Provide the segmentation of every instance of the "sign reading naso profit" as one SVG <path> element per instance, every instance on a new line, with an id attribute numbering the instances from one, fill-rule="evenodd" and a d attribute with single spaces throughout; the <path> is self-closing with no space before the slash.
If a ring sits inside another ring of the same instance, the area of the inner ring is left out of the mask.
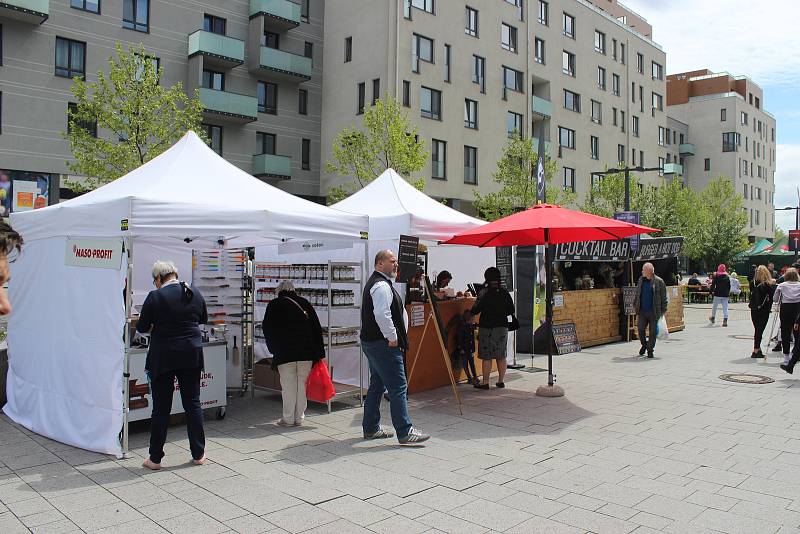
<path id="1" fill-rule="evenodd" d="M 103 268 L 119 270 L 121 266 L 122 250 L 122 241 L 118 239 L 77 238 L 75 239 L 67 239 L 66 243 L 65 260 L 65 264 L 70 266 L 83 267 Z"/>

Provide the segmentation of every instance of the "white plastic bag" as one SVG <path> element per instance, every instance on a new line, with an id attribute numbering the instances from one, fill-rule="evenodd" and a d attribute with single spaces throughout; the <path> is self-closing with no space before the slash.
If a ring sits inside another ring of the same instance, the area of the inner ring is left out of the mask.
<path id="1" fill-rule="evenodd" d="M 661 316 L 657 323 L 656 332 L 656 337 L 660 340 L 666 340 L 669 338 L 669 334 L 665 316 Z"/>

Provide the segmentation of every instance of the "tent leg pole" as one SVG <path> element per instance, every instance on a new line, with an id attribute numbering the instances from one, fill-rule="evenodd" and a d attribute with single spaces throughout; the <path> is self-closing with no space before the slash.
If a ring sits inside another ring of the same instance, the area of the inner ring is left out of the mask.
<path id="1" fill-rule="evenodd" d="M 123 409 L 122 448 L 123 458 L 129 458 L 129 414 L 130 392 L 130 365 L 129 356 L 132 340 L 131 332 L 132 316 L 132 296 L 133 274 L 133 252 L 132 248 L 133 240 L 130 236 L 125 239 L 127 251 L 127 266 L 125 292 L 125 329 L 124 333 L 125 347 L 123 367 Z"/>
<path id="2" fill-rule="evenodd" d="M 545 260 L 546 278 L 545 285 L 546 289 L 545 293 L 546 303 L 546 320 L 548 336 L 548 385 L 537 388 L 536 395 L 546 397 L 559 397 L 564 395 L 564 389 L 555 384 L 555 374 L 553 371 L 553 332 L 552 328 L 553 322 L 552 266 L 552 252 L 549 243 L 549 230 L 545 228 Z"/>
<path id="3" fill-rule="evenodd" d="M 513 295 L 513 299 L 515 307 L 515 311 L 519 309 L 518 295 L 517 286 L 518 288 L 517 279 L 517 264 L 516 260 L 517 250 L 517 246 L 512 246 L 511 258 L 512 264 Z M 517 330 L 514 330 L 512 337 L 512 345 L 513 363 L 507 367 L 513 369 L 523 369 L 526 365 L 517 363 Z"/>

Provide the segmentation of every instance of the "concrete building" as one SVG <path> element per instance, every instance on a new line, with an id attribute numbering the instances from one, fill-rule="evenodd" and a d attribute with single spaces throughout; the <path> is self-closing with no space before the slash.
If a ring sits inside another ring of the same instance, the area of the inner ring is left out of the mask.
<path id="1" fill-rule="evenodd" d="M 774 237 L 774 178 L 776 155 L 775 118 L 765 110 L 762 89 L 751 80 L 743 76 L 733 76 L 727 73 L 714 73 L 708 70 L 699 70 L 669 75 L 667 81 L 667 110 L 669 118 L 687 125 L 691 141 L 681 142 L 678 149 L 680 170 L 687 184 L 696 189 L 702 189 L 712 180 L 722 175 L 733 180 L 736 190 L 743 195 L 745 210 L 748 214 L 748 231 L 751 241 Z"/>

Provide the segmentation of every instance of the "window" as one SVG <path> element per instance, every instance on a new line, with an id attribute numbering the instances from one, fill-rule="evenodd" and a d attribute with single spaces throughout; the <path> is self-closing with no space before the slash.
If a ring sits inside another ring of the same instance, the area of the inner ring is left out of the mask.
<path id="1" fill-rule="evenodd" d="M 652 79 L 663 80 L 663 66 L 653 61 L 652 63 L 651 61 Z"/>
<path id="2" fill-rule="evenodd" d="M 760 214 L 759 210 L 755 210 L 755 225 L 759 225 L 760 224 L 759 219 Z"/>
<path id="3" fill-rule="evenodd" d="M 262 37 L 261 45 L 276 50 L 280 48 L 280 34 L 273 32 L 265 31 Z"/>
<path id="4" fill-rule="evenodd" d="M 591 121 L 597 124 L 602 124 L 602 105 L 599 101 L 591 100 Z"/>
<path id="5" fill-rule="evenodd" d="M 545 41 L 539 38 L 535 38 L 535 61 L 541 64 L 546 64 L 545 57 Z"/>
<path id="6" fill-rule="evenodd" d="M 55 75 L 62 77 L 72 78 L 76 77 L 85 78 L 85 69 L 86 43 L 62 38 L 56 36 L 55 71 Z"/>
<path id="7" fill-rule="evenodd" d="M 564 191 L 568 191 L 575 192 L 575 168 L 564 167 L 563 172 L 564 186 L 563 184 Z"/>
<path id="8" fill-rule="evenodd" d="M 653 92 L 652 95 L 652 109 L 660 111 L 663 111 L 663 95 Z"/>
<path id="9" fill-rule="evenodd" d="M 517 28 L 503 23 L 501 25 L 501 45 L 503 49 L 513 52 L 517 53 Z"/>
<path id="10" fill-rule="evenodd" d="M 595 136 L 590 136 L 590 151 L 591 159 L 598 160 L 599 158 L 599 138 Z"/>
<path id="11" fill-rule="evenodd" d="M 565 50 L 564 50 L 562 54 L 562 69 L 563 73 L 575 77 L 575 55 Z"/>
<path id="12" fill-rule="evenodd" d="M 432 14 L 434 13 L 434 0 L 411 0 L 411 5 L 416 8 Z"/>
<path id="13" fill-rule="evenodd" d="M 421 116 L 427 118 L 439 120 L 441 119 L 441 91 L 423 86 L 421 88 L 420 106 Z"/>
<path id="14" fill-rule="evenodd" d="M 352 61 L 352 36 L 345 38 L 344 61 L 346 63 Z"/>
<path id="15" fill-rule="evenodd" d="M 77 103 L 68 102 L 67 129 L 68 133 L 72 131 L 73 126 L 84 130 L 93 137 L 97 138 L 97 121 L 87 121 L 77 120 L 72 117 L 78 112 Z"/>
<path id="16" fill-rule="evenodd" d="M 465 99 L 464 124 L 465 128 L 476 129 L 478 128 L 478 103 L 475 101 L 469 99 Z"/>
<path id="17" fill-rule="evenodd" d="M 762 200 L 762 192 L 761 188 L 757 187 L 755 189 L 756 196 L 755 197 L 756 200 Z"/>
<path id="18" fill-rule="evenodd" d="M 432 179 L 446 179 L 446 142 L 441 140 L 433 139 L 432 144 L 431 159 L 432 157 Z"/>
<path id="19" fill-rule="evenodd" d="M 549 24 L 549 5 L 547 1 L 540 0 L 539 3 L 538 22 L 546 26 L 550 25 Z"/>
<path id="20" fill-rule="evenodd" d="M 664 146 L 665 144 L 666 131 L 664 127 L 660 126 L 658 128 L 658 145 L 660 146 Z"/>
<path id="21" fill-rule="evenodd" d="M 503 80 L 504 88 L 507 89 L 518 92 L 522 92 L 523 88 L 523 73 L 505 66 L 503 66 Z"/>
<path id="22" fill-rule="evenodd" d="M 705 158 L 704 161 L 704 170 L 706 171 L 710 171 L 710 165 L 711 167 L 710 158 Z"/>
<path id="23" fill-rule="evenodd" d="M 363 114 L 365 106 L 365 82 L 360 82 L 357 86 L 357 115 Z"/>
<path id="24" fill-rule="evenodd" d="M 268 82 L 258 82 L 257 94 L 258 98 L 258 111 L 264 113 L 273 114 L 277 114 L 277 107 L 278 87 L 276 84 Z"/>
<path id="25" fill-rule="evenodd" d="M 123 0 L 123 28 L 132 29 L 136 31 L 149 32 L 149 11 L 150 4 L 149 0 Z"/>
<path id="26" fill-rule="evenodd" d="M 644 58 L 643 54 L 639 53 L 637 53 L 637 71 L 642 74 L 644 73 Z"/>
<path id="27" fill-rule="evenodd" d="M 606 53 L 606 38 L 605 34 L 595 29 L 595 38 L 594 47 L 596 51 L 605 55 Z"/>
<path id="28" fill-rule="evenodd" d="M 620 96 L 620 76 L 616 74 L 612 74 L 612 93 L 616 96 Z"/>
<path id="29" fill-rule="evenodd" d="M 472 185 L 477 185 L 477 149 L 478 148 L 464 145 L 464 183 Z"/>
<path id="30" fill-rule="evenodd" d="M 760 101 L 759 97 L 755 97 L 755 107 L 758 109 L 760 109 Z"/>
<path id="31" fill-rule="evenodd" d="M 451 82 L 451 46 L 448 44 L 444 44 L 444 82 Z"/>
<path id="32" fill-rule="evenodd" d="M 625 111 L 621 110 L 620 111 L 620 122 L 621 132 L 625 132 L 626 126 L 626 116 Z"/>
<path id="33" fill-rule="evenodd" d="M 684 144 L 685 137 L 683 133 L 682 133 L 680 134 L 679 135 L 679 142 L 680 144 Z"/>
<path id="34" fill-rule="evenodd" d="M 624 43 L 620 43 L 620 61 L 622 65 L 626 64 L 626 46 Z"/>
<path id="35" fill-rule="evenodd" d="M 580 112 L 580 95 L 571 91 L 564 89 L 564 106 L 565 108 L 575 112 Z"/>
<path id="36" fill-rule="evenodd" d="M 619 163 L 624 163 L 625 161 L 626 152 L 625 145 L 621 144 L 618 144 L 618 153 L 617 158 Z"/>
<path id="37" fill-rule="evenodd" d="M 380 79 L 372 79 L 372 100 L 371 105 L 374 106 L 377 100 L 380 99 Z"/>
<path id="38" fill-rule="evenodd" d="M 617 59 L 617 41 L 616 39 L 612 39 L 612 46 L 611 53 L 612 59 L 616 61 Z"/>
<path id="39" fill-rule="evenodd" d="M 635 116 L 632 116 L 632 122 L 631 131 L 632 133 L 635 137 L 639 137 L 639 117 Z"/>
<path id="40" fill-rule="evenodd" d="M 276 138 L 275 134 L 266 133 L 260 132 L 256 132 L 256 149 L 259 150 L 258 154 L 275 155 L 276 151 Z"/>
<path id="41" fill-rule="evenodd" d="M 598 66 L 597 73 L 597 83 L 599 89 L 606 91 L 606 69 Z"/>
<path id="42" fill-rule="evenodd" d="M 434 44 L 433 40 L 417 34 L 412 34 L 412 68 L 413 72 L 419 72 L 419 60 L 432 63 L 434 62 Z"/>
<path id="43" fill-rule="evenodd" d="M 204 14 L 204 20 L 203 27 L 204 31 L 205 31 L 221 35 L 226 35 L 226 19 L 222 18 L 212 15 L 208 14 Z"/>
<path id="44" fill-rule="evenodd" d="M 662 157 L 658 157 L 658 166 L 659 170 L 658 172 L 659 176 L 663 176 L 664 172 L 665 159 Z"/>
<path id="45" fill-rule="evenodd" d="M 90 12 L 100 14 L 100 0 L 70 0 L 70 7 Z"/>
<path id="46" fill-rule="evenodd" d="M 410 93 L 411 91 L 410 86 L 410 82 L 404 79 L 403 84 L 403 106 L 410 107 Z"/>
<path id="47" fill-rule="evenodd" d="M 644 101 L 643 103 L 644 89 L 640 84 L 639 89 L 639 95 L 640 111 L 644 113 Z"/>
<path id="48" fill-rule="evenodd" d="M 559 145 L 564 148 L 575 149 L 575 132 L 574 130 L 559 126 L 558 128 L 559 136 Z"/>
<path id="49" fill-rule="evenodd" d="M 202 87 L 220 91 L 224 91 L 225 87 L 225 77 L 224 73 L 205 69 L 202 72 Z"/>
<path id="50" fill-rule="evenodd" d="M 631 161 L 632 165 L 636 165 L 636 149 L 634 148 L 632 148 L 631 157 L 632 155 Z"/>
<path id="51" fill-rule="evenodd" d="M 612 121 L 613 126 L 617 126 L 618 125 L 618 121 L 617 117 L 618 115 L 618 111 L 616 107 L 615 107 L 613 108 L 612 109 Z"/>
<path id="52" fill-rule="evenodd" d="M 481 57 L 473 55 L 472 82 L 478 84 L 482 93 L 485 93 L 485 59 Z"/>
<path id="53" fill-rule="evenodd" d="M 738 150 L 737 144 L 738 145 L 740 141 L 740 134 L 733 132 L 726 132 L 722 134 L 722 152 L 733 152 Z"/>
<path id="54" fill-rule="evenodd" d="M 313 64 L 313 43 L 309 42 L 305 42 L 304 49 L 304 57 L 306 57 L 312 59 L 312 66 Z"/>
<path id="55" fill-rule="evenodd" d="M 302 139 L 301 154 L 301 166 L 302 170 L 310 170 L 310 157 L 311 139 Z"/>
<path id="56" fill-rule="evenodd" d="M 575 18 L 563 11 L 562 22 L 562 30 L 564 35 L 575 39 Z"/>
<path id="57" fill-rule="evenodd" d="M 201 124 L 209 143 L 210 148 L 219 155 L 222 156 L 222 145 L 223 131 L 221 126 L 219 126 L 208 124 Z"/>
<path id="58" fill-rule="evenodd" d="M 310 0 L 301 0 L 301 20 L 304 22 L 309 22 L 310 4 Z"/>
<path id="59" fill-rule="evenodd" d="M 721 110 L 720 108 L 720 121 L 725 123 L 727 114 L 727 110 L 726 108 L 722 108 Z"/>
<path id="60" fill-rule="evenodd" d="M 639 164 L 644 167 L 645 165 L 645 161 L 644 152 L 640 150 L 639 152 L 640 156 L 640 162 Z"/>
<path id="61" fill-rule="evenodd" d="M 524 115 L 509 111 L 507 113 L 507 134 L 509 138 L 516 136 L 523 138 L 524 136 L 523 116 Z"/>
<path id="62" fill-rule="evenodd" d="M 299 89 L 298 96 L 299 94 L 298 113 L 302 115 L 308 115 L 308 91 L 304 89 Z"/>
<path id="63" fill-rule="evenodd" d="M 466 7 L 465 15 L 466 17 L 465 29 L 465 33 L 474 37 L 478 37 L 478 11 L 470 7 Z"/>

